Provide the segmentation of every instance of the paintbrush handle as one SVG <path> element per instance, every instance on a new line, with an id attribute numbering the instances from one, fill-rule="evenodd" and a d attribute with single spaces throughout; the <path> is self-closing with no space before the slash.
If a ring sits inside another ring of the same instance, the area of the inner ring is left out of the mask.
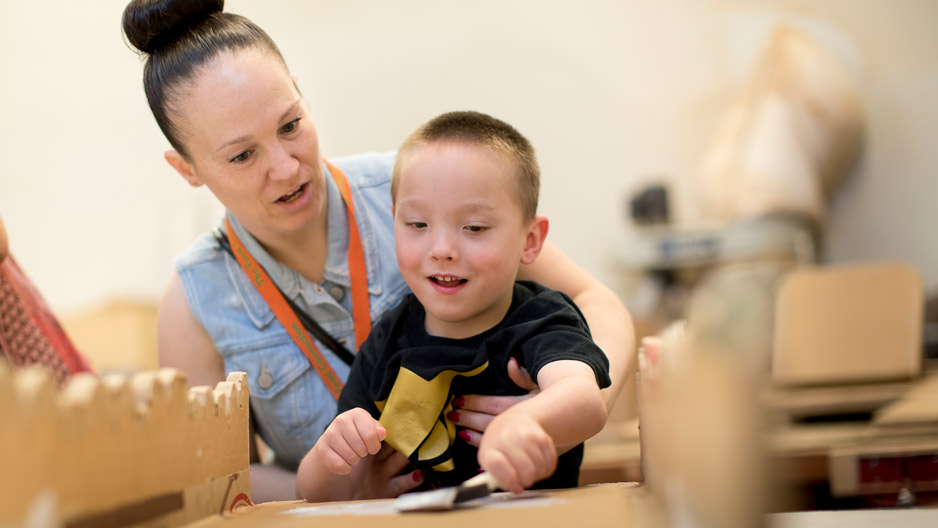
<path id="1" fill-rule="evenodd" d="M 485 485 L 489 491 L 492 491 L 498 487 L 498 483 L 492 474 L 487 472 L 483 472 L 465 481 L 461 486 L 467 487 L 481 485 Z"/>

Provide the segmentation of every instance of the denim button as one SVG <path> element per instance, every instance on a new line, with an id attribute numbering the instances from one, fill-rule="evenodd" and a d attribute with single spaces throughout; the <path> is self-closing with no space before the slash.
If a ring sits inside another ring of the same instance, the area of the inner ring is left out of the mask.
<path id="1" fill-rule="evenodd" d="M 333 285 L 335 286 L 330 287 L 329 292 L 330 295 L 335 301 L 340 302 L 342 301 L 345 295 L 345 292 L 343 288 L 337 285 Z"/>
<path id="2" fill-rule="evenodd" d="M 259 375 L 257 380 L 258 386 L 262 389 L 269 389 L 273 384 L 273 377 L 269 371 L 265 362 L 262 366 L 262 371 Z"/>

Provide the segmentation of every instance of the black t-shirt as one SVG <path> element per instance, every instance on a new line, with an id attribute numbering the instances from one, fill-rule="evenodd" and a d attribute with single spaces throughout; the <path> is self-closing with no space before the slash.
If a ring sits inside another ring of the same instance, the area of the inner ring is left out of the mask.
<path id="1" fill-rule="evenodd" d="M 431 336 L 424 329 L 425 311 L 413 295 L 406 296 L 400 305 L 387 313 L 375 326 L 358 353 L 338 403 L 339 413 L 361 406 L 382 422 L 388 432 L 387 442 L 409 457 L 413 464 L 424 472 L 431 487 L 455 485 L 478 473 L 477 449 L 457 437 L 455 425 L 445 417 L 452 409 L 453 395 L 479 394 L 492 395 L 521 395 L 527 393 L 511 381 L 507 373 L 508 360 L 513 356 L 535 379 L 543 365 L 560 360 L 578 360 L 592 366 L 599 388 L 610 386 L 608 359 L 592 340 L 583 315 L 568 296 L 533 282 L 519 281 L 515 284 L 512 303 L 504 319 L 492 329 L 467 339 L 453 339 Z M 557 471 L 535 488 L 576 487 L 584 449 L 581 444 L 559 457 Z"/>

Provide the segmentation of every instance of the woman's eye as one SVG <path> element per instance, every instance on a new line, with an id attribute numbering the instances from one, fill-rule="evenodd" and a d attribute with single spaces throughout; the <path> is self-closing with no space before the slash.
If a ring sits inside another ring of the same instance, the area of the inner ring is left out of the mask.
<path id="1" fill-rule="evenodd" d="M 251 154 L 250 150 L 241 153 L 235 156 L 228 161 L 231 163 L 240 163 L 245 161 L 249 158 Z"/>
<path id="2" fill-rule="evenodd" d="M 300 119 L 299 117 L 291 121 L 281 127 L 281 133 L 288 133 L 292 132 L 297 129 Z"/>

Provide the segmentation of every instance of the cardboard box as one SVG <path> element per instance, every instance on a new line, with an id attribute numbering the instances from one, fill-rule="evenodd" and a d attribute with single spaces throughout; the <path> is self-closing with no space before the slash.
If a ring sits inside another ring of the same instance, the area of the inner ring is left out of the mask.
<path id="1" fill-rule="evenodd" d="M 778 385 L 803 385 L 879 381 L 908 379 L 919 376 L 922 369 L 923 289 L 919 273 L 909 265 L 900 262 L 843 265 L 800 269 L 785 275 L 779 287 L 776 306 L 771 380 Z"/>

